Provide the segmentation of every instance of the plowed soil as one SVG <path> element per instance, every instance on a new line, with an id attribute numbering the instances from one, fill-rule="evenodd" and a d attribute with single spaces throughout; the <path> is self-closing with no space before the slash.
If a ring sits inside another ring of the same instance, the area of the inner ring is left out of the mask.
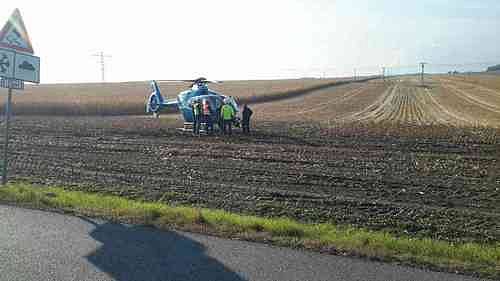
<path id="1" fill-rule="evenodd" d="M 383 82 L 375 81 L 345 85 L 319 91 L 300 97 L 255 106 L 255 131 L 249 137 L 238 133 L 230 137 L 216 136 L 193 136 L 176 130 L 183 123 L 175 115 L 157 119 L 140 116 L 100 117 L 16 117 L 13 126 L 11 173 L 16 178 L 44 184 L 62 184 L 75 189 L 116 194 L 134 198 L 223 209 L 248 214 L 267 216 L 286 216 L 309 222 L 332 222 L 452 241 L 500 242 L 500 144 L 498 140 L 497 97 L 488 91 L 477 92 L 457 83 L 435 79 L 424 88 L 410 78 Z M 491 126 L 477 127 L 464 126 L 481 122 Z"/>

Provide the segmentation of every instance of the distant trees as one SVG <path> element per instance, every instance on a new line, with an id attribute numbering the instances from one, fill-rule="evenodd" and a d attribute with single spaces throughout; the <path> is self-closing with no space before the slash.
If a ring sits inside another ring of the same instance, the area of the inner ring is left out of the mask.
<path id="1" fill-rule="evenodd" d="M 500 71 L 500 63 L 499 65 L 488 67 L 487 70 L 488 72 L 493 71 Z"/>

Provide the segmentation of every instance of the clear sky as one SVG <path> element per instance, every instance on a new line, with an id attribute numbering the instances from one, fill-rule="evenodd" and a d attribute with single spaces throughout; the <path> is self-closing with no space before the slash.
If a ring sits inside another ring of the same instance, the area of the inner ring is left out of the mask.
<path id="1" fill-rule="evenodd" d="M 378 73 L 381 66 L 414 65 L 423 60 L 435 64 L 458 64 L 483 62 L 500 63 L 500 0 L 431 0 L 409 1 L 387 0 L 270 0 L 154 1 L 150 0 L 132 1 L 113 1 L 95 0 L 77 1 L 3 0 L 0 21 L 4 23 L 15 8 L 19 8 L 26 24 L 36 55 L 41 57 L 41 83 L 101 81 L 98 58 L 90 56 L 101 50 L 112 56 L 107 62 L 106 81 L 120 81 L 161 79 L 188 79 L 200 76 L 221 80 L 317 76 L 350 76 L 356 67 L 361 74 Z"/>

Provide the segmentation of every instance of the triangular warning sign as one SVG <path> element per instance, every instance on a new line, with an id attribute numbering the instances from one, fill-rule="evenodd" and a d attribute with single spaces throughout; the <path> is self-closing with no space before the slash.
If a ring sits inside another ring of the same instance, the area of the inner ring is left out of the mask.
<path id="1" fill-rule="evenodd" d="M 0 47 L 17 50 L 18 51 L 27 53 L 32 54 L 34 53 L 28 34 L 23 21 L 19 10 L 15 9 L 11 16 L 5 25 L 0 32 Z"/>

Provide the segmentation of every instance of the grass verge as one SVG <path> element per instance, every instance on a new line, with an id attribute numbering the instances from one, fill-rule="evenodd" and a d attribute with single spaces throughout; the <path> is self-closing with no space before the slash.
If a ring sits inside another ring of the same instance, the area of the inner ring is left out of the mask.
<path id="1" fill-rule="evenodd" d="M 255 241 L 263 241 L 282 246 L 300 247 L 327 252 L 362 256 L 387 261 L 395 261 L 415 265 L 425 266 L 447 271 L 471 273 L 485 277 L 500 278 L 500 244 L 483 244 L 471 243 L 457 244 L 437 240 L 406 237 L 397 237 L 389 233 L 328 224 L 306 224 L 284 218 L 263 218 L 252 216 L 240 215 L 219 210 L 202 209 L 189 207 L 174 207 L 159 203 L 152 203 L 129 200 L 121 197 L 72 191 L 57 187 L 43 188 L 26 184 L 10 184 L 5 187 L 0 187 L 0 201 L 19 204 L 44 209 L 57 209 L 87 216 L 100 217 L 115 221 L 154 226 L 161 229 L 179 229 Z"/>

